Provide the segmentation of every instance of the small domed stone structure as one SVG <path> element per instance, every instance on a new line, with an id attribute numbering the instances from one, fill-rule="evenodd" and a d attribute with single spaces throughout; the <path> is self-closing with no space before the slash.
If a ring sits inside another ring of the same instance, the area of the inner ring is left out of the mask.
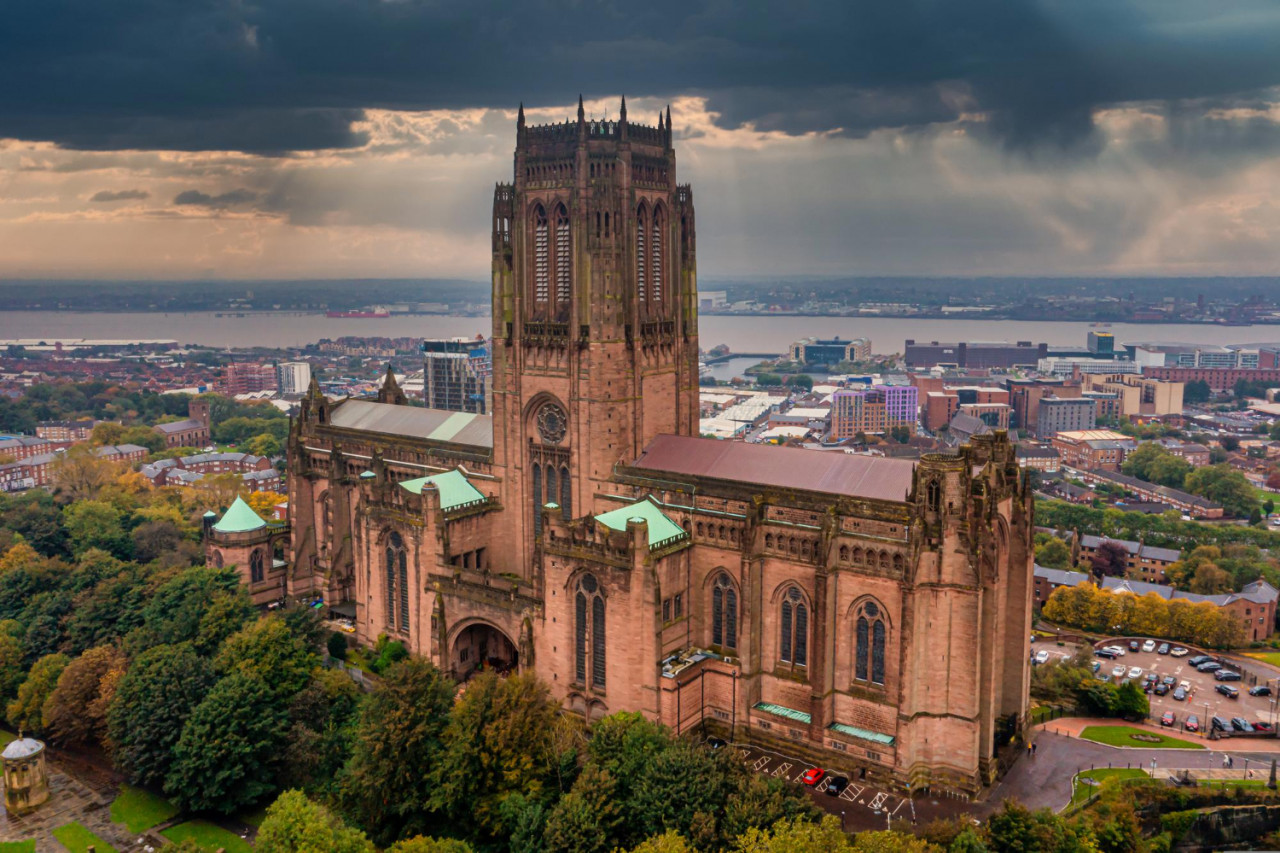
<path id="1" fill-rule="evenodd" d="M 31 811 L 49 799 L 49 788 L 46 764 L 45 743 L 29 737 L 19 737 L 7 745 L 2 754 L 6 810 L 15 815 L 24 814 Z"/>

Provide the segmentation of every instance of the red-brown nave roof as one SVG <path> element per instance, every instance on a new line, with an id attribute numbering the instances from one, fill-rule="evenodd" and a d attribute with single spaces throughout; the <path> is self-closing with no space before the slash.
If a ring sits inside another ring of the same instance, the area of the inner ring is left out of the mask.
<path id="1" fill-rule="evenodd" d="M 636 468 L 691 477 L 706 477 L 746 483 L 889 501 L 904 501 L 912 488 L 914 463 L 908 460 L 760 445 L 672 435 L 658 435 L 648 446 L 634 464 Z"/>

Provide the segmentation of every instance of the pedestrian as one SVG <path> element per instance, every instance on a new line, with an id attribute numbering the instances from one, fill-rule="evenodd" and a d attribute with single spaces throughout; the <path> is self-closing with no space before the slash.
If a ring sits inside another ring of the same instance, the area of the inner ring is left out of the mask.
<path id="1" fill-rule="evenodd" d="M 1035 741 L 1032 744 L 1032 755 L 1034 756 L 1036 753 L 1038 749 L 1038 745 Z"/>
<path id="2" fill-rule="evenodd" d="M 1033 753 L 1033 748 L 1032 744 L 1028 743 L 1026 748 L 1028 757 L 1030 757 Z"/>
<path id="3" fill-rule="evenodd" d="M 1222 765 L 1225 770 L 1228 766 L 1229 757 L 1224 754 L 1222 761 Z"/>

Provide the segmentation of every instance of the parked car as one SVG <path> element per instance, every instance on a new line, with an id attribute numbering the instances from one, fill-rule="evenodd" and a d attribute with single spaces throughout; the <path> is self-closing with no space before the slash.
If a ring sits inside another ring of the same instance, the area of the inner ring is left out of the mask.
<path id="1" fill-rule="evenodd" d="M 1199 732 L 1200 728 L 1198 718 L 1195 714 L 1186 716 L 1183 726 L 1184 730 L 1192 732 Z"/>
<path id="2" fill-rule="evenodd" d="M 1043 664 L 1048 662 L 1049 658 L 1049 651 L 1046 649 L 1040 649 L 1034 656 L 1034 660 L 1036 664 Z"/>
<path id="3" fill-rule="evenodd" d="M 1264 721 L 1255 721 L 1253 724 L 1255 730 L 1262 732 L 1269 732 L 1273 730 L 1271 723 Z"/>
<path id="4" fill-rule="evenodd" d="M 1160 684 L 1156 685 L 1152 692 L 1156 695 L 1163 696 L 1169 693 L 1171 689 L 1170 685 L 1161 682 Z"/>
<path id="5" fill-rule="evenodd" d="M 1110 673 L 1104 672 L 1099 672 L 1096 677 L 1103 682 L 1109 682 L 1111 678 Z"/>
<path id="6" fill-rule="evenodd" d="M 1218 684 L 1215 689 L 1218 692 L 1230 699 L 1237 699 L 1239 695 L 1239 690 L 1236 688 L 1226 684 Z"/>
<path id="7" fill-rule="evenodd" d="M 1111 675 L 1116 678 L 1123 678 L 1126 672 L 1126 668 L 1122 663 L 1114 667 L 1111 671 Z"/>
<path id="8" fill-rule="evenodd" d="M 1170 648 L 1168 643 L 1163 643 L 1158 646 L 1157 650 L 1157 654 L 1161 655 L 1165 655 L 1169 653 Z"/>
<path id="9" fill-rule="evenodd" d="M 1180 682 L 1178 686 L 1189 693 L 1191 692 L 1191 685 L 1189 681 L 1184 679 Z"/>
<path id="10" fill-rule="evenodd" d="M 1146 693 L 1150 693 L 1153 691 L 1155 684 L 1154 682 L 1144 680 L 1142 683 L 1143 691 Z"/>
<path id="11" fill-rule="evenodd" d="M 1096 657 L 1108 659 L 1113 659 L 1118 656 L 1109 648 L 1100 648 L 1095 650 L 1094 654 Z"/>
<path id="12" fill-rule="evenodd" d="M 1178 687 L 1173 693 L 1172 698 L 1177 701 L 1185 701 L 1187 695 L 1187 691 L 1181 687 Z"/>
<path id="13" fill-rule="evenodd" d="M 1232 732 L 1232 727 L 1228 720 L 1216 715 L 1212 717 L 1211 724 L 1211 730 L 1215 730 L 1225 732 Z"/>
<path id="14" fill-rule="evenodd" d="M 1250 696 L 1270 696 L 1272 692 L 1270 687 L 1267 685 L 1257 685 L 1248 691 Z"/>
<path id="15" fill-rule="evenodd" d="M 838 796 L 848 787 L 848 778 L 841 776 L 836 776 L 829 779 L 826 789 L 826 793 L 830 796 Z"/>
<path id="16" fill-rule="evenodd" d="M 1152 640 L 1146 640 L 1142 645 L 1141 650 L 1145 653 L 1149 653 L 1155 650 L 1156 646 L 1155 642 Z"/>
<path id="17" fill-rule="evenodd" d="M 1188 664 L 1194 667 L 1198 666 L 1201 664 L 1212 660 L 1212 657 L 1207 655 L 1199 655 L 1192 657 L 1188 660 Z"/>
<path id="18" fill-rule="evenodd" d="M 1160 724 L 1165 727 L 1171 727 L 1175 725 L 1176 719 L 1176 715 L 1171 711 L 1166 711 L 1161 717 Z"/>
<path id="19" fill-rule="evenodd" d="M 1117 645 L 1106 646 L 1106 648 L 1113 652 L 1117 656 L 1124 656 L 1127 652 L 1123 646 Z"/>
<path id="20" fill-rule="evenodd" d="M 1102 665 L 1101 661 L 1093 661 L 1091 667 L 1092 671 L 1096 673 L 1100 669 Z"/>
<path id="21" fill-rule="evenodd" d="M 1230 670 L 1220 669 L 1214 672 L 1214 679 L 1220 681 L 1237 681 L 1241 680 L 1241 675 L 1238 673 Z"/>
<path id="22" fill-rule="evenodd" d="M 1141 677 L 1143 673 L 1142 667 L 1134 666 L 1129 669 L 1128 674 L 1128 679 L 1136 679 Z"/>
<path id="23" fill-rule="evenodd" d="M 1170 655 L 1174 657 L 1181 657 L 1185 656 L 1189 654 L 1189 650 L 1184 647 L 1176 647 L 1171 650 Z"/>
<path id="24" fill-rule="evenodd" d="M 1146 676 L 1145 675 L 1145 680 L 1153 683 L 1159 681 L 1159 676 L 1154 672 L 1148 672 Z"/>
<path id="25" fill-rule="evenodd" d="M 1176 684 L 1177 680 L 1175 676 L 1171 675 L 1165 675 L 1162 679 L 1162 683 L 1172 685 Z"/>
<path id="26" fill-rule="evenodd" d="M 1139 641 L 1135 640 L 1130 640 L 1128 643 L 1128 647 L 1130 651 L 1138 651 L 1140 646 Z"/>
<path id="27" fill-rule="evenodd" d="M 1232 726 L 1239 732 L 1247 733 L 1251 733 L 1254 731 L 1254 727 L 1245 719 L 1240 717 L 1236 717 L 1231 719 Z"/>
<path id="28" fill-rule="evenodd" d="M 1222 669 L 1222 665 L 1215 661 L 1211 660 L 1197 665 L 1196 669 L 1201 672 L 1211 672 Z"/>
<path id="29" fill-rule="evenodd" d="M 802 778 L 803 783 L 808 786 L 814 786 L 818 784 L 825 775 L 825 771 L 820 768 L 813 768 L 805 772 Z"/>

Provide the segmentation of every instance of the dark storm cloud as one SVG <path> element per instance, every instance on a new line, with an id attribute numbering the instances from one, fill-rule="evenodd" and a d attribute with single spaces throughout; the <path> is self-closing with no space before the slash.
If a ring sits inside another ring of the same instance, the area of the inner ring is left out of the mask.
<path id="1" fill-rule="evenodd" d="M 50 140 L 75 148 L 233 149 L 261 153 L 360 146 L 365 138 L 350 127 L 365 108 L 417 109 L 565 104 L 581 89 L 589 96 L 702 94 L 729 127 L 745 123 L 790 133 L 833 130 L 857 137 L 879 127 L 916 127 L 976 112 L 986 116 L 985 130 L 1006 146 L 1076 148 L 1094 143 L 1093 111 L 1121 102 L 1237 98 L 1280 83 L 1280 7 L 1271 0 L 1127 0 L 805 0 L 767 5 L 723 0 L 653 0 L 649 3 L 558 0 L 256 0 L 116 0 L 43 0 L 13 4 L 0 31 L 0 72 L 16 83 L 0 89 L 0 136 Z"/>
<path id="2" fill-rule="evenodd" d="M 96 193 L 90 198 L 91 202 L 105 203 L 132 200 L 143 200 L 149 198 L 150 193 L 143 190 L 132 189 L 128 190 L 115 191 L 103 190 Z"/>
<path id="3" fill-rule="evenodd" d="M 195 190 L 187 190 L 176 195 L 173 201 L 173 205 L 189 205 L 204 206 L 214 208 L 222 208 L 253 203 L 258 197 L 258 193 L 245 189 L 238 189 L 217 195 L 211 195 Z"/>

